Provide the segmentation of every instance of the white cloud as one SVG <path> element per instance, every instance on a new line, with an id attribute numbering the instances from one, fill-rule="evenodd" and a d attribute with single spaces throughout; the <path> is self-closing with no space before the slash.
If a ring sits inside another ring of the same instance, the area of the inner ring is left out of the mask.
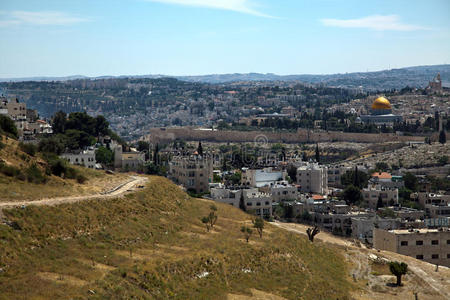
<path id="1" fill-rule="evenodd" d="M 263 17 L 270 18 L 274 18 L 274 17 L 263 13 L 253 8 L 249 0 L 148 0 L 146 1 L 155 2 L 170 4 L 181 5 L 199 7 L 203 7 L 216 9 L 227 10 Z"/>
<path id="2" fill-rule="evenodd" d="M 87 19 L 69 15 L 63 12 L 53 11 L 42 11 L 38 12 L 24 11 L 0 11 L 0 26 L 4 27 L 8 26 L 25 24 L 34 25 L 66 25 L 88 21 Z"/>
<path id="3" fill-rule="evenodd" d="M 375 30 L 380 31 L 392 30 L 393 31 L 406 31 L 423 30 L 428 28 L 418 26 L 400 23 L 400 18 L 396 15 L 388 15 L 384 16 L 380 15 L 374 15 L 356 19 L 349 19 L 345 20 L 335 19 L 321 19 L 320 21 L 326 26 L 346 28 L 363 28 Z"/>

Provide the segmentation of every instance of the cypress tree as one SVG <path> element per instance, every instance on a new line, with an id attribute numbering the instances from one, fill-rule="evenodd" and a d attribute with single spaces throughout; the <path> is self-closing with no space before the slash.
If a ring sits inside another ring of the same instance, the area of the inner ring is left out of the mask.
<path id="1" fill-rule="evenodd" d="M 316 161 L 319 162 L 320 162 L 320 153 L 319 149 L 318 144 L 316 144 L 315 157 Z"/>
<path id="2" fill-rule="evenodd" d="M 203 150 L 201 142 L 200 141 L 197 149 L 198 155 L 203 156 Z"/>
<path id="3" fill-rule="evenodd" d="M 440 134 L 439 135 L 439 141 L 441 144 L 445 144 L 446 142 L 446 134 L 444 130 L 445 129 L 441 130 Z"/>

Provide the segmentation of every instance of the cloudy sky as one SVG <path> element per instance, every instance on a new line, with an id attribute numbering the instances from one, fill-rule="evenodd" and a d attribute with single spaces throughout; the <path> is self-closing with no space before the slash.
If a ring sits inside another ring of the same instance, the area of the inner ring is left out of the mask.
<path id="1" fill-rule="evenodd" d="M 90 76 L 109 75 L 165 74 L 172 75 L 193 75 L 217 73 L 242 73 L 253 72 L 287 74 L 315 74 L 369 71 L 418 65 L 450 63 L 450 0 L 407 1 L 395 0 L 377 1 L 343 0 L 93 0 L 0 0 L 0 77 L 61 76 L 78 74 Z"/>

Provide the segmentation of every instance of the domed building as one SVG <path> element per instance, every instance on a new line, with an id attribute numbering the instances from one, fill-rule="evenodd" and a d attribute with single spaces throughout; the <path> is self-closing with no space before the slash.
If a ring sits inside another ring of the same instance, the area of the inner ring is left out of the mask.
<path id="1" fill-rule="evenodd" d="M 370 115 L 361 115 L 360 118 L 363 123 L 370 123 L 378 125 L 385 125 L 392 126 L 396 122 L 402 122 L 402 116 L 392 114 L 392 107 L 390 101 L 382 96 L 376 99 L 372 104 L 370 109 L 371 113 Z"/>

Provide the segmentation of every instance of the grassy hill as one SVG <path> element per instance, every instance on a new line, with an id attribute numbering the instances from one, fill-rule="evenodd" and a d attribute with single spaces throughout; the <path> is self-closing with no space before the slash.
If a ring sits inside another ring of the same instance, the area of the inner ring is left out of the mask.
<path id="1" fill-rule="evenodd" d="M 212 231 L 207 232 L 200 219 L 208 214 L 212 202 L 190 197 L 165 178 L 151 176 L 146 188 L 138 192 L 117 199 L 93 200 L 55 206 L 33 206 L 2 211 L 10 222 L 0 225 L 0 299 L 132 299 L 247 299 L 243 295 L 251 295 L 251 288 L 268 297 L 277 295 L 286 299 L 347 299 L 354 288 L 350 282 L 345 260 L 337 251 L 320 244 L 312 244 L 304 237 L 283 230 L 267 224 L 261 239 L 255 231 L 247 244 L 240 229 L 244 223 L 251 224 L 251 217 L 238 209 L 227 205 L 217 204 L 218 220 Z"/>
<path id="2" fill-rule="evenodd" d="M 86 180 L 82 183 L 78 182 L 76 178 L 70 179 L 49 174 L 45 174 L 48 167 L 48 163 L 43 157 L 42 153 L 34 153 L 30 154 L 26 152 L 17 140 L 0 135 L 0 202 L 6 201 L 35 200 L 43 198 L 76 195 L 82 195 L 98 193 L 111 188 L 117 185 L 128 177 L 126 174 L 121 174 L 109 175 L 104 172 L 90 169 L 82 167 L 72 166 L 76 173 Z M 30 180 L 27 178 L 28 172 L 33 164 L 37 168 L 42 177 L 37 177 L 43 180 Z"/>

